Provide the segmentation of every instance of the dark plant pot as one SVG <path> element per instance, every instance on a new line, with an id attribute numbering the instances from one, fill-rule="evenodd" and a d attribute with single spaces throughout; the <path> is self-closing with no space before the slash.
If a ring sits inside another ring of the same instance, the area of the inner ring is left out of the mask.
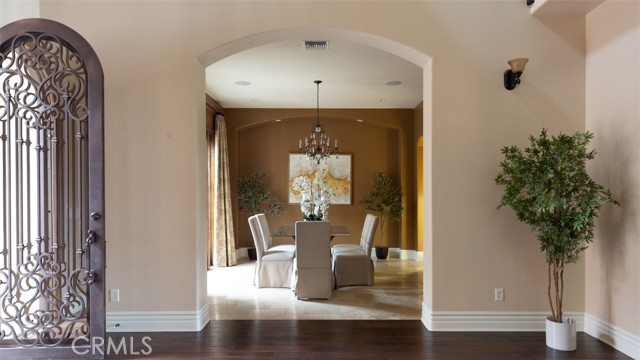
<path id="1" fill-rule="evenodd" d="M 389 250 L 388 246 L 376 246 L 375 249 L 375 251 L 377 259 L 385 260 L 388 256 L 388 250 Z"/>
<path id="2" fill-rule="evenodd" d="M 247 250 L 249 259 L 252 260 L 257 260 L 256 248 L 248 248 Z"/>

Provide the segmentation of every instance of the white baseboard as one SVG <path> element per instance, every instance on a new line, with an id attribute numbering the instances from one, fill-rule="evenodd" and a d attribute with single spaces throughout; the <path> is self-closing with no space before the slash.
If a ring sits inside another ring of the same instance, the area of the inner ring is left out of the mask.
<path id="1" fill-rule="evenodd" d="M 523 331 L 545 331 L 545 319 L 548 313 L 546 312 L 433 312 L 423 304 L 422 321 L 426 328 L 431 331 L 506 331 L 510 332 Z M 577 331 L 582 331 L 595 338 L 611 346 L 617 350 L 635 359 L 640 359 L 640 337 L 630 333 L 589 314 L 578 312 L 565 312 L 566 315 L 575 319 Z"/>
<path id="2" fill-rule="evenodd" d="M 422 321 L 429 331 L 505 331 L 509 332 L 528 331 L 545 331 L 545 319 L 548 313 L 544 312 L 485 312 L 481 311 L 477 312 L 456 312 L 446 311 L 440 312 L 434 312 L 423 305 Z M 584 331 L 584 313 L 578 312 L 565 312 L 566 315 L 573 318 L 576 322 L 576 327 L 578 331 Z"/>
<path id="3" fill-rule="evenodd" d="M 423 257 L 423 252 L 415 250 L 404 250 L 400 248 L 389 248 L 388 258 L 395 258 L 405 260 L 411 260 L 422 261 Z M 373 247 L 371 255 L 372 259 L 377 259 L 375 252 L 375 247 Z"/>
<path id="4" fill-rule="evenodd" d="M 632 334 L 590 314 L 585 314 L 585 332 L 591 336 L 611 346 L 617 350 L 635 359 L 640 359 L 640 337 Z"/>
<path id="5" fill-rule="evenodd" d="M 423 259 L 423 253 L 422 251 L 412 250 L 400 250 L 400 259 L 407 260 L 422 261 Z"/>
<path id="6" fill-rule="evenodd" d="M 405 260 L 423 260 L 423 252 L 415 250 L 404 250 L 400 248 L 389 248 L 389 258 L 399 258 Z M 236 256 L 238 259 L 243 258 L 248 258 L 248 248 L 237 248 L 236 251 Z M 373 248 L 372 254 L 372 258 L 375 259 L 375 248 Z"/>
<path id="7" fill-rule="evenodd" d="M 171 312 L 155 311 L 127 312 L 107 312 L 106 319 L 107 332 L 167 332 L 198 331 L 202 330 L 209 320 L 209 304 L 207 303 L 201 307 L 198 311 L 175 311 Z"/>

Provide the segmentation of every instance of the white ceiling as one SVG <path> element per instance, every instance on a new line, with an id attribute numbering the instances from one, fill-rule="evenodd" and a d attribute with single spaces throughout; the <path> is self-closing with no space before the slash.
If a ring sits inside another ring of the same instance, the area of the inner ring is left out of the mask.
<path id="1" fill-rule="evenodd" d="M 530 11 L 533 15 L 540 16 L 583 16 L 605 1 L 603 0 L 536 0 L 532 6 Z"/>
<path id="2" fill-rule="evenodd" d="M 368 46 L 342 41 L 329 41 L 329 50 L 305 50 L 302 40 L 277 42 L 249 49 L 230 56 L 206 68 L 206 91 L 225 108 L 316 108 L 316 86 L 313 80 L 322 80 L 320 87 L 320 108 L 415 108 L 422 100 L 422 68 L 392 54 Z M 400 81 L 401 85 L 391 86 L 385 84 L 391 81 Z M 238 85 L 237 82 L 249 82 L 251 85 Z M 325 39 L 303 39 L 307 40 L 327 40 Z"/>

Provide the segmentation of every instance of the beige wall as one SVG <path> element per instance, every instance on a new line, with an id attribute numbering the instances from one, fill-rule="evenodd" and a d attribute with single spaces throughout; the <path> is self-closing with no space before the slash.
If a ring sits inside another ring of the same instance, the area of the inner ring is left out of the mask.
<path id="1" fill-rule="evenodd" d="M 35 18 L 39 17 L 39 0 L 2 0 L 0 3 L 0 26 L 20 19 L 29 18 Z"/>
<path id="2" fill-rule="evenodd" d="M 584 19 L 567 18 L 562 28 L 551 28 L 545 23 L 529 15 L 527 7 L 520 2 L 429 2 L 425 10 L 432 26 L 420 31 L 424 43 L 431 45 L 428 52 L 434 56 L 433 75 L 433 126 L 431 138 L 425 127 L 425 141 L 433 140 L 433 166 L 432 170 L 433 184 L 433 247 L 425 246 L 425 252 L 432 251 L 433 311 L 548 311 L 546 265 L 538 244 L 528 227 L 518 221 L 510 209 L 495 210 L 503 191 L 494 184 L 501 160 L 500 147 L 507 145 L 526 145 L 528 134 L 538 134 L 544 126 L 552 133 L 581 131 L 584 126 Z M 565 311 L 584 311 L 584 263 L 566 268 Z M 522 84 L 512 91 L 504 90 L 501 74 L 507 69 L 506 61 L 515 57 L 528 57 L 530 61 L 522 77 Z M 505 302 L 494 302 L 494 288 L 505 288 Z"/>
<path id="3" fill-rule="evenodd" d="M 587 275 L 586 292 L 586 312 L 606 322 L 640 337 L 640 221 L 640 139 L 640 3 L 636 1 L 607 1 L 589 13 L 587 17 L 586 97 L 587 101 L 586 116 L 587 130 L 595 133 L 594 148 L 598 150 L 598 155 L 589 168 L 595 180 L 610 188 L 623 207 L 604 207 L 596 226 L 596 237 L 586 254 Z"/>
<path id="4" fill-rule="evenodd" d="M 531 233 L 509 210 L 495 211 L 501 192 L 493 183 L 500 159 L 499 147 L 510 144 L 525 145 L 527 136 L 548 127 L 552 133 L 584 129 L 584 20 L 567 18 L 562 27 L 553 27 L 531 16 L 521 1 L 358 1 L 281 2 L 253 1 L 123 1 L 41 1 L 41 16 L 57 20 L 75 29 L 92 44 L 103 64 L 105 74 L 108 261 L 107 288 L 121 288 L 121 303 L 108 303 L 108 311 L 196 311 L 206 300 L 203 288 L 206 214 L 204 123 L 204 70 L 196 57 L 223 45 L 233 53 L 232 41 L 268 31 L 300 27 L 323 27 L 368 34 L 402 44 L 433 57 L 425 86 L 425 112 L 425 189 L 434 195 L 425 201 L 425 306 L 436 311 L 546 311 L 546 266 Z M 566 289 L 566 311 L 584 311 L 584 268 L 582 264 L 567 269 L 570 287 Z M 501 85 L 507 59 L 521 56 L 531 58 L 520 87 L 508 92 Z M 506 302 L 493 303 L 493 287 L 506 288 Z"/>
<path id="5" fill-rule="evenodd" d="M 410 109 L 321 109 L 321 121 L 330 137 L 339 141 L 340 153 L 352 155 L 352 205 L 332 205 L 329 209 L 330 219 L 347 225 L 353 235 L 343 238 L 335 239 L 333 243 L 358 243 L 366 211 L 361 201 L 371 188 L 373 176 L 380 171 L 390 175 L 397 184 L 403 184 L 404 201 L 403 221 L 389 224 L 381 242 L 377 236 L 374 245 L 384 245 L 415 251 L 415 192 L 413 183 L 414 175 L 414 150 L 410 147 L 414 129 L 414 111 Z M 255 171 L 265 174 L 269 189 L 284 202 L 288 203 L 289 153 L 297 152 L 298 140 L 308 135 L 315 120 L 315 110 L 307 109 L 224 109 L 228 134 L 231 178 L 235 180 L 239 176 L 246 176 Z M 238 247 L 253 247 L 247 220 L 249 213 L 236 211 L 238 206 L 234 206 L 235 223 L 237 236 L 236 243 Z M 274 228 L 302 219 L 299 204 L 289 204 L 285 207 L 287 215 L 269 218 L 270 226 Z M 236 192 L 237 183 L 232 183 L 232 194 Z"/>

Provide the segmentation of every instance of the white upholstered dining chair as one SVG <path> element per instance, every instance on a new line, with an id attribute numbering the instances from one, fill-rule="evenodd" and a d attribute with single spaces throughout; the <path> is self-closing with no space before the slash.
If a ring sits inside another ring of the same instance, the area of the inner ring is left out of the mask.
<path id="1" fill-rule="evenodd" d="M 368 285 L 370 286 L 374 284 L 374 274 L 375 270 L 371 256 L 371 252 L 377 226 L 378 219 L 375 215 L 368 214 L 365 219 L 362 231 L 360 244 L 341 244 L 335 245 L 332 249 L 332 270 L 335 277 L 335 287 L 353 285 Z"/>
<path id="2" fill-rule="evenodd" d="M 338 250 L 344 250 L 349 249 L 356 250 L 360 248 L 362 249 L 370 255 L 372 247 L 373 241 L 373 235 L 375 235 L 375 231 L 377 224 L 378 219 L 375 215 L 371 214 L 366 214 L 363 226 L 363 230 L 361 235 L 360 244 L 353 244 L 349 243 L 345 244 L 337 244 L 332 246 L 332 254 Z M 366 231 L 371 228 L 374 221 L 376 222 L 373 225 L 373 230 L 374 234 L 372 234 L 370 245 L 366 244 L 370 237 L 365 236 Z"/>
<path id="3" fill-rule="evenodd" d="M 296 270 L 294 290 L 298 299 L 327 299 L 331 298 L 333 286 L 333 274 L 331 268 L 331 252 L 330 248 L 331 234 L 330 223 L 323 221 L 299 221 L 295 223 L 295 235 L 296 257 L 294 261 Z"/>
<path id="4" fill-rule="evenodd" d="M 289 244 L 273 245 L 271 233 L 265 214 L 260 213 L 255 215 L 258 220 L 261 233 L 262 237 L 263 244 L 265 251 L 271 250 L 284 251 L 295 252 L 295 244 Z"/>
<path id="5" fill-rule="evenodd" d="M 254 286 L 258 288 L 273 287 L 280 288 L 291 288 L 292 284 L 292 279 L 294 255 L 294 251 L 269 249 L 265 249 L 259 224 L 258 217 L 254 215 L 248 219 L 256 250 L 257 261 L 256 261 L 254 277 Z"/>

